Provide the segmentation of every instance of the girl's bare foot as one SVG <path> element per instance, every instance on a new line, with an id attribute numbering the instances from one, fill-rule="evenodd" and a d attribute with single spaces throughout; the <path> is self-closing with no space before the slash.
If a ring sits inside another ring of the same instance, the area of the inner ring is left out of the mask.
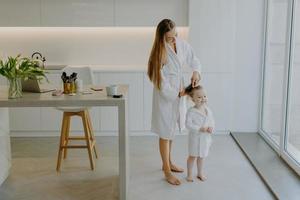
<path id="1" fill-rule="evenodd" d="M 193 182 L 193 178 L 191 177 L 186 177 L 186 180 L 189 182 Z"/>
<path id="2" fill-rule="evenodd" d="M 171 172 L 165 172 L 165 178 L 167 182 L 173 185 L 180 185 L 181 183 L 179 179 L 174 176 L 173 176 Z"/>
<path id="3" fill-rule="evenodd" d="M 207 179 L 207 177 L 203 175 L 198 175 L 197 178 L 202 181 L 208 180 Z"/>

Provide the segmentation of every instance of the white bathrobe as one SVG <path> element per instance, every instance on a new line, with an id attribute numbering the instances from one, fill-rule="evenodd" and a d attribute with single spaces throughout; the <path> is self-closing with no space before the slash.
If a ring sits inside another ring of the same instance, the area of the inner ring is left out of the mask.
<path id="1" fill-rule="evenodd" d="M 200 75 L 201 66 L 199 61 L 196 57 L 190 45 L 186 42 L 176 37 L 176 47 L 177 53 L 168 45 L 166 45 L 167 53 L 167 63 L 162 67 L 161 71 L 161 75 L 162 81 L 160 90 L 154 87 L 153 92 L 152 117 L 152 122 L 151 131 L 159 135 L 160 138 L 165 139 L 172 140 L 174 137 L 177 122 L 181 131 L 184 127 L 186 111 L 186 103 L 185 97 L 178 98 L 178 95 L 183 84 L 183 67 L 186 65 L 190 67 L 195 71 L 197 71 Z"/>
<path id="2" fill-rule="evenodd" d="M 211 138 L 211 134 L 213 133 L 202 132 L 201 133 L 199 129 L 202 127 L 212 127 L 214 131 L 215 124 L 212 112 L 209 108 L 210 107 L 206 106 L 207 115 L 203 115 L 197 108 L 193 107 L 189 108 L 189 109 L 186 116 L 186 126 L 189 131 L 188 148 L 190 157 L 191 156 L 198 157 L 198 156 L 203 158 L 207 157 L 211 143 L 212 139 Z"/>

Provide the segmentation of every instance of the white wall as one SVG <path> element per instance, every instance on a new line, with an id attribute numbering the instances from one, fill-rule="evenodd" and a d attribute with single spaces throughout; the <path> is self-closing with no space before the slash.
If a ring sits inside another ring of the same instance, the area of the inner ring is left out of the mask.
<path id="1" fill-rule="evenodd" d="M 260 0 L 237 1 L 237 13 L 236 17 L 237 21 L 236 44 L 236 58 L 235 75 L 234 84 L 234 107 L 233 130 L 242 131 L 252 131 L 258 129 L 259 103 L 261 73 L 263 52 L 262 53 L 263 39 L 263 33 L 264 25 L 263 21 L 264 17 L 264 1 Z"/>
<path id="2" fill-rule="evenodd" d="M 231 0 L 190 0 L 190 29 L 181 28 L 178 35 L 189 39 L 203 65 L 203 83 L 208 91 L 210 104 L 215 114 L 219 130 L 246 131 L 256 131 L 258 127 L 258 116 L 259 100 L 262 38 L 263 34 L 263 11 L 264 2 L 260 0 L 249 0 L 245 1 Z M 139 65 L 145 69 L 153 39 L 155 28 L 151 27 L 121 27 L 85 28 L 37 28 L 0 28 L 0 56 L 7 55 L 12 55 L 22 52 L 25 56 L 29 56 L 35 51 L 40 51 L 46 56 L 48 64 L 91 65 L 120 65 L 118 66 Z"/>
<path id="3" fill-rule="evenodd" d="M 223 123 L 224 119 L 229 131 L 257 131 L 258 127 L 259 105 L 260 80 L 263 36 L 263 23 L 264 1 L 260 0 L 250 0 L 246 1 L 232 0 L 190 0 L 190 41 L 201 60 L 205 71 L 209 72 L 213 75 L 215 75 L 215 79 L 211 81 L 210 85 L 205 86 L 214 93 L 218 93 L 219 99 L 210 99 L 212 108 L 218 112 L 223 112 L 222 118 L 216 119 L 218 123 Z"/>

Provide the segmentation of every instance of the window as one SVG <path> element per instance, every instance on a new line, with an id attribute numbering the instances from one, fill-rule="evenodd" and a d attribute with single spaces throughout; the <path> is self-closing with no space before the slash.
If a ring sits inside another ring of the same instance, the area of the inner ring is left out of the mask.
<path id="1" fill-rule="evenodd" d="M 287 162 L 300 175 L 300 86 L 300 0 L 267 0 L 266 13 L 266 24 L 264 56 L 263 84 L 261 104 L 261 118 L 260 133 L 267 141 Z"/>
<path id="2" fill-rule="evenodd" d="M 294 23 L 292 29 L 293 36 L 291 44 L 291 53 L 290 66 L 289 89 L 288 94 L 289 98 L 289 102 L 287 122 L 288 127 L 287 128 L 287 139 L 286 148 L 287 152 L 291 155 L 293 159 L 300 163 L 300 86 L 300 28 L 300 17 L 297 18 L 295 17 L 300 16 L 300 0 L 297 0 L 297 3 L 295 0 L 294 17 Z"/>
<path id="3" fill-rule="evenodd" d="M 262 118 L 262 129 L 267 135 L 275 144 L 279 146 L 280 142 L 280 133 L 282 132 L 284 124 L 283 123 L 283 113 L 284 111 L 283 102 L 285 90 L 284 89 L 284 82 L 285 72 L 287 68 L 285 64 L 288 55 L 286 55 L 287 41 L 286 36 L 287 38 L 286 29 L 287 31 L 288 0 L 270 0 L 268 2 L 266 32 L 265 60 L 264 73 L 263 105 Z"/>

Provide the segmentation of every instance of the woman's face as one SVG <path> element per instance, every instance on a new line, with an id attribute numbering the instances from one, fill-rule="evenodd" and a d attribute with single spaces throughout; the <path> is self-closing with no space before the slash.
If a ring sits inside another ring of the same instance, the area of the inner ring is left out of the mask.
<path id="1" fill-rule="evenodd" d="M 172 44 L 175 43 L 176 40 L 175 39 L 177 35 L 176 29 L 174 28 L 165 34 L 165 40 L 168 44 Z"/>
<path id="2" fill-rule="evenodd" d="M 196 106 L 201 106 L 205 104 L 206 102 L 207 104 L 207 99 L 208 101 L 205 90 L 203 89 L 199 89 L 201 90 L 197 90 L 193 92 L 193 96 L 192 99 Z"/>

